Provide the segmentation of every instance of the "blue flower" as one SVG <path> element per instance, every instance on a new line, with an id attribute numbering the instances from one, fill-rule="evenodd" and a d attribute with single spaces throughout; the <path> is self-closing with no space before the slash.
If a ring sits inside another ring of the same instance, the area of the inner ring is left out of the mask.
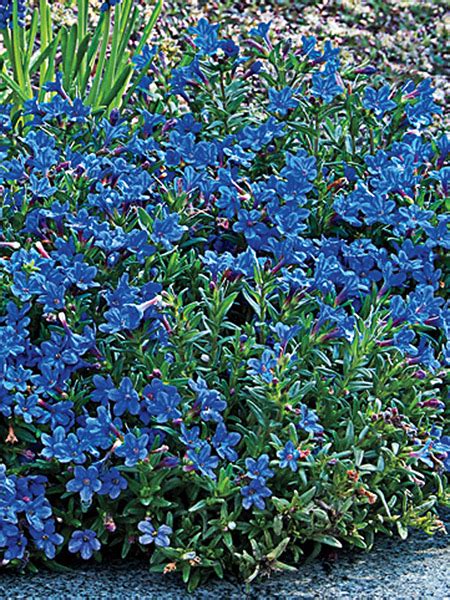
<path id="1" fill-rule="evenodd" d="M 114 415 L 120 416 L 127 412 L 128 412 L 132 415 L 138 415 L 140 408 L 139 396 L 135 390 L 132 382 L 129 377 L 124 377 L 121 382 L 119 389 L 114 389 L 108 392 L 109 399 L 115 403 L 114 408 Z"/>
<path id="2" fill-rule="evenodd" d="M 19 530 L 15 525 L 6 524 L 4 528 L 6 529 L 5 543 L 3 544 L 6 548 L 3 559 L 9 561 L 16 559 L 23 559 L 28 543 L 27 538 Z"/>
<path id="3" fill-rule="evenodd" d="M 120 331 L 127 330 L 131 331 L 139 327 L 142 317 L 142 313 L 138 310 L 136 306 L 129 304 L 119 308 L 112 308 L 105 312 L 106 323 L 100 324 L 99 329 L 106 333 L 116 333 Z"/>
<path id="4" fill-rule="evenodd" d="M 212 443 L 218 454 L 221 458 L 226 459 L 232 462 L 236 461 L 238 457 L 237 452 L 233 449 L 239 442 L 242 436 L 236 432 L 228 432 L 224 424 L 220 422 L 217 426 L 216 431 L 212 439 Z"/>
<path id="5" fill-rule="evenodd" d="M 140 417 L 146 422 L 145 414 L 147 413 L 155 417 L 158 423 L 164 423 L 175 420 L 181 417 L 182 415 L 178 407 L 181 402 L 181 398 L 175 386 L 166 385 L 158 379 L 154 378 L 150 385 L 145 386 L 143 392 L 146 399 L 144 410 Z"/>
<path id="6" fill-rule="evenodd" d="M 94 266 L 90 266 L 83 262 L 77 260 L 71 267 L 66 274 L 72 283 L 82 290 L 86 290 L 93 287 L 97 287 L 100 285 L 94 281 L 97 273 L 97 268 Z"/>
<path id="7" fill-rule="evenodd" d="M 18 392 L 14 397 L 16 403 L 14 411 L 16 415 L 21 416 L 26 423 L 30 424 L 35 420 L 39 419 L 43 416 L 44 412 L 39 403 L 39 398 L 36 394 L 32 394 L 28 396 L 24 396 L 22 393 Z"/>
<path id="8" fill-rule="evenodd" d="M 156 546 L 162 547 L 166 547 L 170 546 L 170 539 L 169 537 L 173 532 L 172 528 L 166 525 L 162 525 L 157 529 L 152 525 L 151 521 L 147 519 L 138 523 L 138 528 L 144 535 L 139 536 L 139 542 L 144 545 L 155 543 Z"/>
<path id="9" fill-rule="evenodd" d="M 101 484 L 102 484 L 99 494 L 104 495 L 109 495 L 110 498 L 114 500 L 118 498 L 123 490 L 127 489 L 128 483 L 126 479 L 122 476 L 117 468 L 113 467 L 105 471 L 100 473 Z"/>
<path id="10" fill-rule="evenodd" d="M 60 311 L 64 309 L 65 303 L 65 297 L 66 289 L 64 285 L 60 284 L 53 283 L 50 281 L 48 281 L 43 284 L 43 288 L 42 292 L 37 299 L 40 303 L 44 304 L 44 311 L 49 312 Z"/>
<path id="11" fill-rule="evenodd" d="M 96 534 L 93 530 L 88 529 L 84 530 L 80 530 L 74 531 L 69 542 L 68 547 L 69 552 L 74 553 L 79 553 L 84 560 L 87 560 L 91 558 L 94 552 L 99 551 L 101 547 L 100 541 L 97 539 Z"/>
<path id="12" fill-rule="evenodd" d="M 450 472 L 450 436 L 440 436 L 437 440 L 433 441 L 432 448 L 434 453 L 437 454 L 439 458 L 443 461 L 444 467 L 446 471 Z"/>
<path id="13" fill-rule="evenodd" d="M 221 422 L 223 419 L 221 412 L 225 410 L 227 406 L 227 402 L 223 400 L 218 392 L 214 390 L 209 390 L 205 381 L 199 376 L 197 381 L 191 380 L 189 382 L 190 387 L 197 393 L 197 398 L 194 407 L 199 409 L 201 417 L 203 421 L 210 421 Z"/>
<path id="14" fill-rule="evenodd" d="M 141 70 L 145 68 L 148 68 L 153 59 L 157 53 L 158 49 L 156 45 L 151 47 L 147 44 L 145 44 L 142 49 L 140 54 L 133 55 L 132 62 L 137 70 Z M 161 116 L 158 117 L 161 118 Z"/>
<path id="15" fill-rule="evenodd" d="M 397 106 L 395 102 L 389 99 L 391 91 L 388 85 L 386 85 L 377 90 L 369 86 L 365 88 L 365 94 L 362 103 L 365 108 L 372 110 L 378 118 L 382 118 L 386 112 L 393 110 Z"/>
<path id="16" fill-rule="evenodd" d="M 337 83 L 336 75 L 333 71 L 332 73 L 317 73 L 313 74 L 312 79 L 313 84 L 311 90 L 313 95 L 321 99 L 327 104 L 333 101 L 335 97 L 343 92 L 342 86 Z"/>
<path id="17" fill-rule="evenodd" d="M 198 448 L 206 442 L 200 438 L 200 427 L 195 426 L 190 430 L 183 424 L 181 424 L 181 434 L 179 437 L 180 441 L 189 448 Z"/>
<path id="18" fill-rule="evenodd" d="M 231 39 L 224 39 L 219 42 L 219 46 L 222 49 L 226 57 L 237 57 L 239 53 L 239 46 Z"/>
<path id="19" fill-rule="evenodd" d="M 432 97 L 421 96 L 418 101 L 413 104 L 407 104 L 405 111 L 408 122 L 412 125 L 418 128 L 426 126 L 431 124 L 433 120 L 433 115 L 442 113 L 442 107 L 441 107 L 435 103 Z"/>
<path id="20" fill-rule="evenodd" d="M 261 213 L 257 210 L 252 210 L 250 211 L 241 209 L 238 214 L 238 220 L 234 223 L 233 228 L 234 231 L 243 233 L 249 245 L 256 250 L 260 249 L 261 245 L 266 242 L 269 235 L 269 229 L 266 224 L 261 222 Z"/>
<path id="21" fill-rule="evenodd" d="M 21 364 L 16 367 L 12 365 L 8 365 L 6 371 L 4 375 L 4 380 L 2 384 L 4 388 L 10 391 L 14 389 L 21 392 L 25 392 L 27 388 L 27 383 L 32 373 L 31 369 L 25 369 Z"/>
<path id="22" fill-rule="evenodd" d="M 311 409 L 310 409 L 304 404 L 300 404 L 300 413 L 301 417 L 297 424 L 297 427 L 307 432 L 320 435 L 323 433 L 324 429 L 320 424 L 318 415 Z"/>
<path id="23" fill-rule="evenodd" d="M 152 228 L 151 238 L 153 242 L 162 244 L 165 249 L 169 250 L 173 248 L 173 243 L 179 241 L 188 227 L 179 225 L 180 214 L 174 213 L 168 214 L 165 212 L 162 219 L 157 218 L 153 221 Z"/>
<path id="24" fill-rule="evenodd" d="M 218 466 L 219 460 L 218 456 L 211 456 L 211 447 L 207 444 L 203 444 L 200 448 L 188 450 L 186 454 L 187 457 L 192 464 L 191 468 L 203 475 L 212 479 L 216 479 L 216 475 L 213 470 Z"/>
<path id="25" fill-rule="evenodd" d="M 410 452 L 410 456 L 418 459 L 429 467 L 434 469 L 434 463 L 432 459 L 431 454 L 432 445 L 433 441 L 429 438 L 422 447 L 417 450 Z"/>
<path id="26" fill-rule="evenodd" d="M 255 359 L 253 358 L 248 360 L 248 364 L 250 368 L 248 370 L 248 375 L 259 376 L 268 383 L 271 383 L 274 379 L 274 375 L 278 362 L 274 355 L 273 350 L 265 349 L 260 359 Z"/>
<path id="27" fill-rule="evenodd" d="M 13 0 L 2 0 L 0 3 L 0 30 L 6 29 L 8 27 L 13 28 L 13 7 L 14 5 Z M 18 19 L 18 23 L 19 27 L 23 27 L 26 10 L 26 4 L 25 0 L 17 0 Z"/>
<path id="28" fill-rule="evenodd" d="M 263 454 L 256 460 L 250 457 L 245 460 L 245 463 L 247 470 L 246 476 L 253 479 L 257 478 L 263 480 L 273 477 L 274 473 L 269 467 L 270 460 L 268 454 Z"/>
<path id="29" fill-rule="evenodd" d="M 299 105 L 299 101 L 292 97 L 295 92 L 291 87 L 286 87 L 279 91 L 274 88 L 269 88 L 269 91 L 268 91 L 270 103 L 268 107 L 269 111 L 278 113 L 282 116 L 284 116 L 288 113 L 289 109 L 294 109 Z"/>
<path id="30" fill-rule="evenodd" d="M 125 434 L 123 443 L 116 449 L 115 453 L 117 456 L 125 458 L 125 465 L 129 467 L 133 467 L 140 461 L 144 460 L 148 454 L 147 446 L 149 439 L 148 434 L 143 434 L 138 438 L 132 432 Z"/>
<path id="31" fill-rule="evenodd" d="M 57 426 L 51 434 L 42 433 L 41 440 L 44 446 L 41 452 L 42 456 L 47 459 L 54 458 L 63 463 L 73 462 L 79 464 L 84 463 L 86 459 L 86 455 L 84 454 L 83 447 L 76 434 L 71 432 L 67 436 L 63 426 Z"/>
<path id="32" fill-rule="evenodd" d="M 46 520 L 52 515 L 52 509 L 50 504 L 46 498 L 40 496 L 31 501 L 25 501 L 23 508 L 25 516 L 30 526 L 39 531 L 44 529 Z"/>
<path id="33" fill-rule="evenodd" d="M 217 51 L 220 45 L 218 34 L 219 24 L 213 25 L 209 24 L 207 20 L 201 17 L 196 26 L 193 26 L 188 29 L 188 32 L 195 35 L 195 44 L 200 51 L 200 54 L 211 55 Z"/>
<path id="34" fill-rule="evenodd" d="M 404 353 L 414 356 L 417 352 L 417 348 L 410 343 L 415 339 L 415 333 L 413 330 L 406 327 L 403 327 L 400 331 L 395 334 L 393 338 L 393 345 L 399 350 Z"/>
<path id="35" fill-rule="evenodd" d="M 225 410 L 227 406 L 227 402 L 221 398 L 219 393 L 214 390 L 206 390 L 199 393 L 198 400 L 200 403 L 200 415 L 203 421 L 211 421 L 220 422 L 223 418 L 221 412 Z"/>
<path id="36" fill-rule="evenodd" d="M 245 509 L 249 509 L 253 506 L 261 510 L 265 510 L 265 501 L 264 499 L 269 497 L 273 494 L 261 479 L 252 479 L 248 486 L 241 487 L 241 494 L 243 497 L 242 504 Z"/>
<path id="37" fill-rule="evenodd" d="M 12 124 L 10 116 L 12 105 L 2 105 L 0 108 L 0 133 L 5 134 L 11 130 Z M 0 24 L 1 22 L 1 15 L 0 17 Z M 1 30 L 1 25 L 0 28 Z"/>
<path id="38" fill-rule="evenodd" d="M 266 39 L 267 39 L 268 35 L 271 25 L 272 21 L 268 21 L 270 22 L 264 22 L 258 23 L 258 25 L 250 30 L 249 32 L 251 36 L 260 37 Z"/>
<path id="39" fill-rule="evenodd" d="M 91 503 L 93 495 L 101 489 L 102 485 L 99 475 L 99 470 L 94 466 L 92 465 L 87 468 L 80 466 L 76 466 L 74 469 L 74 478 L 68 481 L 65 488 L 70 492 L 79 492 L 82 502 L 87 504 Z"/>
<path id="40" fill-rule="evenodd" d="M 100 7 L 101 12 L 105 12 L 116 5 L 120 4 L 121 0 L 104 0 Z"/>
<path id="41" fill-rule="evenodd" d="M 56 554 L 56 547 L 60 545 L 64 542 L 63 536 L 55 532 L 55 522 L 52 520 L 45 521 L 43 529 L 36 529 L 30 526 L 30 533 L 37 548 L 42 549 L 48 559 L 54 559 Z"/>
<path id="42" fill-rule="evenodd" d="M 277 452 L 277 455 L 280 460 L 280 467 L 285 468 L 289 467 L 293 472 L 297 471 L 298 467 L 298 463 L 297 462 L 300 456 L 300 453 L 294 445 L 292 441 L 288 441 L 283 449 Z"/>

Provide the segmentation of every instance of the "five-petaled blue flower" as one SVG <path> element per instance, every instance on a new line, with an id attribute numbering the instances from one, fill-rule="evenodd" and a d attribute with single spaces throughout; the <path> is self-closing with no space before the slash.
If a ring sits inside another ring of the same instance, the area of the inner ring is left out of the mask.
<path id="1" fill-rule="evenodd" d="M 243 497 L 242 504 L 245 509 L 248 509 L 253 506 L 263 511 L 265 507 L 265 498 L 271 497 L 272 493 L 271 490 L 259 479 L 252 479 L 248 485 L 241 488 L 241 493 Z"/>
<path id="2" fill-rule="evenodd" d="M 365 88 L 365 94 L 362 103 L 365 108 L 373 110 L 376 116 L 379 118 L 383 117 L 385 113 L 396 108 L 396 103 L 389 99 L 391 92 L 389 85 L 386 85 L 377 90 L 369 86 Z"/>
<path id="3" fill-rule="evenodd" d="M 74 469 L 74 478 L 68 481 L 66 485 L 67 491 L 74 492 L 79 492 L 82 502 L 86 503 L 90 503 L 94 494 L 100 490 L 102 486 L 99 476 L 99 471 L 93 464 L 87 468 L 80 466 L 76 466 Z"/>
<path id="4" fill-rule="evenodd" d="M 280 460 L 280 467 L 285 468 L 289 467 L 293 472 L 297 471 L 298 467 L 298 461 L 300 454 L 297 448 L 296 448 L 290 439 L 286 444 L 284 448 L 277 452 L 277 455 Z"/>
<path id="5" fill-rule="evenodd" d="M 100 550 L 101 544 L 93 530 L 88 529 L 82 530 L 74 531 L 69 542 L 68 547 L 69 552 L 74 553 L 79 553 L 84 560 L 87 560 L 91 558 L 94 552 Z"/>
<path id="6" fill-rule="evenodd" d="M 144 545 L 155 543 L 155 546 L 166 547 L 170 546 L 170 539 L 169 537 L 173 532 L 171 527 L 166 525 L 161 525 L 156 530 L 151 521 L 147 519 L 138 523 L 138 530 L 144 534 L 139 537 L 139 542 Z"/>
<path id="7" fill-rule="evenodd" d="M 219 460 L 218 456 L 211 456 L 211 447 L 206 443 L 201 446 L 197 449 L 191 449 L 187 451 L 187 457 L 192 464 L 192 468 L 199 473 L 212 479 L 216 479 L 216 475 L 213 470 L 218 466 Z"/>
<path id="8" fill-rule="evenodd" d="M 64 543 L 64 537 L 55 531 L 55 522 L 50 519 L 46 521 L 42 530 L 31 527 L 30 531 L 33 541 L 37 548 L 42 549 L 48 559 L 54 559 L 56 554 L 56 547 Z"/>
<path id="9" fill-rule="evenodd" d="M 144 434 L 139 437 L 130 432 L 125 434 L 123 442 L 115 451 L 116 456 L 125 458 L 125 465 L 129 467 L 133 467 L 140 461 L 144 460 L 148 454 L 147 446 L 149 439 L 148 434 Z"/>
<path id="10" fill-rule="evenodd" d="M 269 111 L 277 113 L 284 117 L 290 109 L 295 109 L 300 102 L 293 97 L 294 91 L 291 87 L 286 87 L 279 91 L 274 88 L 269 88 L 269 97 L 270 103 L 268 109 Z"/>

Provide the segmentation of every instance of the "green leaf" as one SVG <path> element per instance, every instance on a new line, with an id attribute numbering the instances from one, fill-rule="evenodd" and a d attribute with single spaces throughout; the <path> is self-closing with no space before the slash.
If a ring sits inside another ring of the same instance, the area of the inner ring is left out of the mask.
<path id="1" fill-rule="evenodd" d="M 112 103 L 119 97 L 120 98 L 124 87 L 126 86 L 128 78 L 129 78 L 133 70 L 131 66 L 127 65 L 129 66 L 125 67 L 106 96 L 102 96 L 101 103 L 107 107 Z"/>
<path id="2" fill-rule="evenodd" d="M 290 539 L 290 537 L 285 537 L 267 556 L 268 561 L 272 561 L 280 557 L 286 549 L 289 543 Z"/>
<path id="3" fill-rule="evenodd" d="M 397 530 L 401 539 L 406 540 L 408 536 L 409 532 L 408 531 L 408 527 L 401 522 L 402 521 L 397 521 L 396 524 Z"/>
<path id="4" fill-rule="evenodd" d="M 312 536 L 312 539 L 322 544 L 325 544 L 334 547 L 338 548 L 342 548 L 342 544 L 339 540 L 334 537 L 330 535 L 322 534 L 317 534 Z"/>
<path id="5" fill-rule="evenodd" d="M 140 54 L 150 35 L 152 31 L 161 12 L 163 5 L 163 0 L 157 0 L 155 7 L 143 32 L 142 36 L 138 45 L 136 49 L 136 54 Z"/>
<path id="6" fill-rule="evenodd" d="M 27 96 L 20 86 L 8 75 L 4 72 L 0 70 L 0 77 L 7 85 L 10 89 L 14 91 L 21 100 L 24 101 L 28 100 Z"/>

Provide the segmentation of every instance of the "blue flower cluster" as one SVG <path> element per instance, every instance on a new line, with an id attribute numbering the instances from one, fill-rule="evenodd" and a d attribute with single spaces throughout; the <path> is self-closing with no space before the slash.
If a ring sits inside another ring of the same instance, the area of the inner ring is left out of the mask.
<path id="1" fill-rule="evenodd" d="M 56 532 L 56 523 L 51 505 L 45 495 L 45 486 L 47 479 L 41 476 L 18 477 L 14 475 L 8 476 L 4 465 L 0 465 L 0 548 L 4 549 L 4 561 L 10 561 L 23 558 L 25 554 L 29 540 L 50 559 L 55 558 L 56 548 L 62 544 L 64 540 L 63 536 Z"/>
<path id="2" fill-rule="evenodd" d="M 102 11 L 100 12 L 105 12 L 111 8 L 117 5 L 122 1 L 120 0 L 105 0 L 101 5 L 100 10 Z"/>
<path id="3" fill-rule="evenodd" d="M 192 55 L 164 79 L 163 66 L 151 72 L 160 79 L 164 102 L 153 99 L 147 88 L 139 87 L 133 106 L 99 119 L 78 99 L 67 98 L 59 80 L 46 88 L 52 95 L 48 101 L 31 100 L 25 104 L 23 135 L 15 140 L 9 107 L 0 108 L 0 129 L 8 140 L 0 150 L 1 223 L 0 236 L 0 413 L 7 443 L 0 472 L 0 548 L 5 562 L 23 558 L 31 544 L 51 560 L 65 540 L 68 550 L 88 560 L 117 531 L 107 506 L 125 517 L 118 527 L 127 532 L 125 543 L 167 549 L 178 534 L 174 523 L 205 493 L 214 505 L 238 490 L 235 510 L 268 510 L 275 490 L 288 490 L 317 463 L 334 470 L 338 458 L 328 459 L 340 437 L 329 434 L 335 423 L 329 407 L 370 388 L 360 377 L 354 390 L 349 389 L 353 371 L 393 362 L 414 373 L 415 380 L 439 376 L 450 361 L 450 312 L 442 289 L 446 286 L 445 255 L 450 247 L 448 205 L 450 141 L 445 135 L 434 139 L 426 128 L 440 111 L 428 82 L 399 88 L 367 87 L 350 92 L 339 73 L 339 52 L 327 42 L 321 52 L 313 38 L 304 39 L 291 64 L 303 64 L 304 76 L 290 86 L 274 77 L 268 25 L 260 25 L 240 47 L 232 40 L 219 38 L 218 26 L 202 21 L 190 30 Z M 433 468 L 450 467 L 448 437 L 421 432 L 419 451 L 406 455 Z M 360 125 L 360 135 L 350 130 L 340 139 L 350 101 Z M 54 512 L 63 515 L 67 503 L 79 516 L 60 528 Z M 134 64 L 138 71 L 156 54 L 146 47 Z M 350 366 L 341 359 L 343 347 L 355 353 Z M 378 351 L 383 358 L 363 359 L 357 352 Z M 196 488 L 189 502 L 180 489 Z M 363 331 L 373 317 L 371 338 Z M 438 406 L 432 417 L 438 419 L 444 406 Z M 310 110 L 314 125 L 303 120 Z"/>
<path id="4" fill-rule="evenodd" d="M 14 0 L 0 0 L 0 30 L 6 29 L 8 27 L 13 28 L 13 20 Z M 19 27 L 23 27 L 26 11 L 26 4 L 25 0 L 17 0 L 17 19 Z"/>

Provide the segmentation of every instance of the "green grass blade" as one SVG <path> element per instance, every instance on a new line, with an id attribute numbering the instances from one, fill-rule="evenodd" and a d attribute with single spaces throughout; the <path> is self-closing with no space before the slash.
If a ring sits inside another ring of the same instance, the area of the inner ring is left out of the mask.
<path id="1" fill-rule="evenodd" d="M 18 0 L 13 0 L 13 14 L 11 35 L 12 43 L 13 61 L 14 59 L 16 77 L 17 83 L 24 94 L 28 95 L 28 88 L 23 69 L 23 65 L 21 61 L 22 54 L 22 50 L 20 42 L 20 31 L 18 19 Z"/>
<path id="2" fill-rule="evenodd" d="M 118 53 L 118 49 L 120 37 L 120 24 L 119 11 L 120 5 L 116 5 L 114 12 L 114 17 L 113 32 L 110 47 L 110 54 L 106 64 L 104 77 L 103 78 L 99 90 L 99 97 L 101 98 L 110 90 L 116 75 L 116 62 Z M 128 4 L 130 0 L 125 0 Z"/>
<path id="3" fill-rule="evenodd" d="M 95 77 L 88 97 L 88 103 L 94 107 L 98 106 L 100 84 L 102 77 L 105 59 L 109 40 L 111 20 L 111 9 L 109 8 L 105 14 L 105 18 L 103 22 L 103 38 L 97 62 Z"/>
<path id="4" fill-rule="evenodd" d="M 79 71 L 84 58 L 87 56 L 87 52 L 89 45 L 90 39 L 90 35 L 86 35 L 79 45 L 77 50 L 73 73 L 74 80 L 78 75 Z"/>
<path id="5" fill-rule="evenodd" d="M 40 0 L 39 6 L 40 20 L 40 47 L 46 49 L 50 45 L 51 41 L 52 34 L 51 27 L 49 27 L 50 17 L 48 16 L 49 8 L 47 0 Z M 46 64 L 40 62 L 40 67 L 42 64 L 42 68 L 40 71 L 39 85 L 41 89 L 45 81 L 45 75 L 47 68 Z M 47 56 L 44 63 L 47 63 Z"/>
<path id="6" fill-rule="evenodd" d="M 51 45 L 51 50 L 48 56 L 47 68 L 45 70 L 45 66 L 43 63 L 43 67 L 41 70 L 41 76 L 43 79 L 44 83 L 55 80 L 55 57 L 61 40 L 62 32 L 60 29 L 55 39 Z M 40 87 L 39 94 L 39 100 L 42 101 L 44 100 L 46 92 Z"/>
<path id="7" fill-rule="evenodd" d="M 135 25 L 139 12 L 137 8 L 135 8 L 131 17 L 125 25 L 124 24 L 122 39 L 121 37 L 118 55 L 121 60 L 122 65 L 128 61 L 130 52 L 127 52 L 127 48 L 132 34 L 134 30 Z"/>
<path id="8" fill-rule="evenodd" d="M 0 77 L 11 90 L 20 98 L 22 102 L 24 102 L 29 99 L 14 79 L 4 72 L 0 71 Z"/>
<path id="9" fill-rule="evenodd" d="M 113 102 L 121 97 L 123 90 L 126 86 L 131 75 L 133 70 L 131 66 L 126 66 L 123 70 L 109 92 L 104 98 L 102 104 L 107 107 L 109 107 L 111 103 L 115 106 L 121 102 Z"/>
<path id="10" fill-rule="evenodd" d="M 163 6 L 163 0 L 157 0 L 155 7 L 145 28 L 143 34 L 139 43 L 136 50 L 136 54 L 139 54 L 146 43 L 150 34 L 153 29 L 160 14 Z"/>
<path id="11" fill-rule="evenodd" d="M 27 42 L 27 49 L 25 54 L 24 63 L 24 69 L 28 72 L 35 42 L 39 23 L 39 18 L 38 11 L 34 9 Z"/>
<path id="12" fill-rule="evenodd" d="M 78 35 L 78 27 L 75 23 L 70 29 L 66 41 L 66 47 L 65 52 L 62 53 L 63 59 L 63 71 L 64 75 L 63 80 L 64 88 L 68 91 L 74 87 L 74 77 L 73 73 L 74 69 L 74 64 L 76 56 L 76 50 Z"/>
<path id="13" fill-rule="evenodd" d="M 33 56 L 30 62 L 29 72 L 32 74 L 36 73 L 42 65 L 50 56 L 59 38 L 55 38 L 43 51 L 37 51 Z"/>

